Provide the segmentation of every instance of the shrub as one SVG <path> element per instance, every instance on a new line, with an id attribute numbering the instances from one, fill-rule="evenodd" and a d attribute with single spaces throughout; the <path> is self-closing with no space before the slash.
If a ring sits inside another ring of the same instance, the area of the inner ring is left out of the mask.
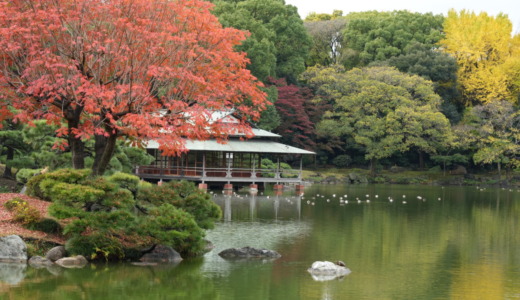
<path id="1" fill-rule="evenodd" d="M 156 243 L 170 246 L 180 253 L 182 257 L 189 256 L 195 256 L 203 253 L 205 245 L 204 238 L 204 232 L 197 224 L 191 214 L 176 208 L 170 204 L 164 204 L 158 207 L 155 207 L 149 210 L 149 215 L 144 217 L 136 230 L 142 235 L 153 237 L 156 241 Z"/>
<path id="2" fill-rule="evenodd" d="M 13 210 L 14 214 L 13 218 L 16 222 L 20 222 L 21 224 L 26 225 L 34 223 L 41 219 L 41 215 L 39 211 L 35 208 L 31 206 L 26 202 L 19 202 L 19 204 L 14 207 Z"/>
<path id="3" fill-rule="evenodd" d="M 47 218 L 45 218 L 32 223 L 30 223 L 27 227 L 28 229 L 40 231 L 51 234 L 60 234 L 62 231 L 62 227 L 56 220 Z"/>
<path id="4" fill-rule="evenodd" d="M 16 178 L 17 182 L 18 182 L 25 185 L 29 180 L 31 178 L 37 175 L 41 172 L 41 169 L 20 169 L 16 174 Z"/>
<path id="5" fill-rule="evenodd" d="M 44 195 L 43 191 L 41 190 L 40 185 L 43 180 L 47 179 L 47 174 L 41 174 L 33 177 L 28 180 L 27 184 L 27 188 L 26 193 L 30 196 L 36 197 L 43 200 L 50 201 L 50 199 L 46 198 Z"/>
<path id="6" fill-rule="evenodd" d="M 10 200 L 4 203 L 4 207 L 9 211 L 13 211 L 18 205 L 27 205 L 27 202 L 24 200 L 18 197 L 15 197 Z"/>
<path id="7" fill-rule="evenodd" d="M 119 172 L 117 172 L 112 175 L 108 177 L 108 181 L 112 182 L 118 185 L 122 188 L 124 188 L 130 191 L 134 195 L 138 194 L 137 193 L 140 181 L 139 177 L 130 174 Z"/>
<path id="8" fill-rule="evenodd" d="M 165 204 L 170 204 L 187 212 L 193 215 L 198 225 L 203 228 L 207 229 L 213 227 L 213 222 L 221 218 L 222 214 L 220 207 L 212 201 L 210 195 L 197 188 L 194 183 L 185 181 L 171 181 L 159 186 L 155 185 L 150 188 L 141 190 L 138 195 L 138 203 L 145 203 L 142 205 L 152 204 L 158 206 Z"/>
<path id="9" fill-rule="evenodd" d="M 335 157 L 332 161 L 332 162 L 336 167 L 343 168 L 348 167 L 352 162 L 352 158 L 348 155 L 344 154 L 346 155 L 339 155 Z"/>
<path id="10" fill-rule="evenodd" d="M 67 252 L 73 255 L 81 255 L 92 260 L 100 259 L 111 260 L 118 260 L 124 257 L 123 247 L 120 241 L 112 236 L 101 233 L 95 233 L 88 235 L 78 235 L 68 240 L 65 246 Z"/>

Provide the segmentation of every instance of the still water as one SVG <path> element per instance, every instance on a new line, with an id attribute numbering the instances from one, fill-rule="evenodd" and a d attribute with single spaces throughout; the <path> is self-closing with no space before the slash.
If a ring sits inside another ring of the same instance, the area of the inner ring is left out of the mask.
<path id="1" fill-rule="evenodd" d="M 139 267 L 128 264 L 108 265 L 92 265 L 82 270 L 64 269 L 14 269 L 0 265 L 0 299 L 150 299 L 402 299 L 520 299 L 520 189 L 511 189 L 464 187 L 363 185 L 350 186 L 328 185 L 315 185 L 306 189 L 303 198 L 289 192 L 277 196 L 271 193 L 255 195 L 243 194 L 228 196 L 218 193 L 213 197 L 224 213 L 223 220 L 206 235 L 215 245 L 215 249 L 201 258 L 184 261 L 175 266 Z M 218 257 L 218 252 L 227 248 L 245 246 L 274 249 L 283 255 L 275 261 L 228 261 Z M 316 281 L 306 270 L 316 260 L 344 261 L 353 273 L 342 278 L 326 281 Z"/>

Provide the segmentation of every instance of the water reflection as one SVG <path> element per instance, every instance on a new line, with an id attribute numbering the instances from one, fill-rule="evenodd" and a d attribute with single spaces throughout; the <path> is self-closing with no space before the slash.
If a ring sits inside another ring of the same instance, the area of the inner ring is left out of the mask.
<path id="1" fill-rule="evenodd" d="M 316 299 L 517 299 L 520 295 L 520 191 L 477 187 L 393 186 L 359 185 L 351 186 L 316 185 L 307 189 L 302 199 L 289 192 L 281 195 L 217 194 L 214 199 L 224 212 L 224 219 L 205 237 L 214 243 L 215 249 L 199 259 L 184 261 L 177 266 L 164 268 L 140 267 L 125 265 L 91 266 L 83 270 L 64 270 L 62 274 L 54 275 L 45 270 L 27 269 L 22 271 L 25 277 L 22 281 L 14 280 L 10 285 L 0 278 L 0 299 L 148 299 L 281 299 L 285 300 Z M 217 253 L 226 248 L 244 246 L 273 249 L 283 256 L 274 262 L 252 261 L 225 261 Z M 307 270 L 315 260 L 344 261 L 352 273 L 342 279 L 322 282 L 314 281 Z"/>
<path id="2" fill-rule="evenodd" d="M 266 195 L 255 193 L 246 193 L 242 194 L 232 193 L 213 194 L 213 198 L 216 203 L 221 206 L 223 213 L 223 219 L 225 222 L 238 221 L 255 221 L 259 219 L 290 220 L 297 219 L 301 219 L 301 205 L 303 194 L 296 194 L 289 192 L 285 193 L 275 193 L 272 195 Z M 243 214 L 248 211 L 248 215 Z M 244 210 L 247 206 L 248 210 Z"/>

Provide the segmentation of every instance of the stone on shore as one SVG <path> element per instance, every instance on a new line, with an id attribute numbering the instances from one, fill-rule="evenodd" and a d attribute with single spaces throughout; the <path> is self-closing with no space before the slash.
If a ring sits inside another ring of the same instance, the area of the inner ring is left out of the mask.
<path id="1" fill-rule="evenodd" d="M 66 268 L 81 268 L 85 267 L 88 263 L 87 259 L 84 256 L 79 255 L 72 257 L 68 257 L 62 258 L 56 261 L 55 263 L 60 266 Z"/>
<path id="2" fill-rule="evenodd" d="M 0 237 L 0 262 L 22 262 L 26 263 L 28 258 L 27 255 L 27 247 L 25 243 L 19 236 L 15 235 L 9 235 L 11 236 Z"/>
<path id="3" fill-rule="evenodd" d="M 262 249 L 258 249 L 247 246 L 242 248 L 231 248 L 224 250 L 219 253 L 219 256 L 229 259 L 234 259 L 255 258 L 262 258 L 275 259 L 281 257 L 279 253 L 273 250 Z"/>
<path id="4" fill-rule="evenodd" d="M 53 262 L 54 262 L 66 256 L 66 251 L 64 246 L 56 246 L 51 249 L 46 253 L 45 257 Z"/>
<path id="5" fill-rule="evenodd" d="M 28 262 L 31 267 L 38 269 L 43 268 L 54 265 L 54 263 L 50 260 L 47 258 L 40 256 L 32 256 L 29 260 Z"/>
<path id="6" fill-rule="evenodd" d="M 151 252 L 147 253 L 140 258 L 140 261 L 144 263 L 177 263 L 183 260 L 180 254 L 172 248 L 168 246 L 162 245 L 156 245 Z"/>

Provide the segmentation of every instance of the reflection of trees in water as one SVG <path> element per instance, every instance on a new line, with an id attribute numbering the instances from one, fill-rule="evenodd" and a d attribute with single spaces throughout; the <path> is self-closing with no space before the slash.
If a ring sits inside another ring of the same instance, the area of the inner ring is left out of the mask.
<path id="1" fill-rule="evenodd" d="M 216 290 L 213 281 L 203 276 L 200 271 L 202 258 L 177 265 L 150 266 L 144 267 L 127 264 L 109 265 L 90 265 L 83 269 L 63 269 L 62 274 L 54 275 L 45 269 L 38 269 L 28 268 L 25 279 L 21 284 L 9 288 L 5 294 L 8 299 L 29 299 L 33 300 L 44 299 L 68 300 L 73 299 L 145 299 L 149 300 L 156 299 L 215 299 Z"/>

